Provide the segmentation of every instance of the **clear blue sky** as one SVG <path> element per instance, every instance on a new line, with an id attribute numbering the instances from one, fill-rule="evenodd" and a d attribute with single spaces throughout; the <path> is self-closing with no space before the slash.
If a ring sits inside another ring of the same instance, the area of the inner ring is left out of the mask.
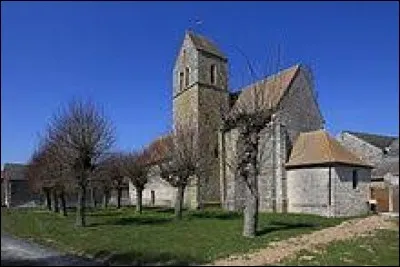
<path id="1" fill-rule="evenodd" d="M 394 135 L 398 135 L 399 45 L 399 4 L 395 2 L 281 2 L 60 2 L 1 2 L 1 162 L 26 162 L 38 140 L 37 133 L 42 131 L 49 119 L 61 103 L 66 103 L 73 97 L 90 98 L 103 105 L 107 114 L 113 121 L 117 129 L 117 146 L 122 149 L 136 148 L 149 142 L 170 128 L 172 116 L 172 68 L 186 29 L 192 26 L 194 30 L 213 39 L 230 59 L 230 87 L 235 90 L 251 81 L 243 58 L 232 45 L 240 47 L 253 63 L 259 74 L 264 72 L 263 66 L 278 45 L 282 46 L 282 65 L 287 66 L 300 62 L 309 64 L 314 70 L 320 106 L 327 122 L 326 127 L 333 135 L 342 130 L 351 130 Z M 202 19 L 203 24 L 196 26 L 191 20 Z"/>

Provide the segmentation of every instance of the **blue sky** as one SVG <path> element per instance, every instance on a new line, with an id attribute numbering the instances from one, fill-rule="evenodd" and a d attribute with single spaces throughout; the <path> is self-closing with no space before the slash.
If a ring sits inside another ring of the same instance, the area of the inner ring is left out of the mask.
<path id="1" fill-rule="evenodd" d="M 275 53 L 277 46 L 281 47 L 282 68 L 299 62 L 307 64 L 313 68 L 320 107 L 327 122 L 326 127 L 333 135 L 342 130 L 351 130 L 394 135 L 398 135 L 399 45 L 399 6 L 398 2 L 154 2 L 1 2 L 1 164 L 8 162 L 26 162 L 38 140 L 37 134 L 43 130 L 46 124 L 61 103 L 65 103 L 74 97 L 90 98 L 102 105 L 117 129 L 117 147 L 124 149 L 139 148 L 170 129 L 172 117 L 172 68 L 185 31 L 189 27 L 215 41 L 228 57 L 230 65 L 230 89 L 235 90 L 253 80 L 246 69 L 245 59 L 234 47 L 239 47 L 251 61 L 259 75 L 265 74 L 265 64 Z M 192 22 L 197 19 L 204 21 L 200 26 Z"/>

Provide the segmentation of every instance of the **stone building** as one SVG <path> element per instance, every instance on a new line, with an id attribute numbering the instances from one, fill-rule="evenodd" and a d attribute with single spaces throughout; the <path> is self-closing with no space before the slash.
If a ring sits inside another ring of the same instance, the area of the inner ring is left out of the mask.
<path id="1" fill-rule="evenodd" d="M 259 144 L 259 174 L 258 182 L 260 211 L 270 211 L 285 212 L 287 208 L 287 188 L 286 173 L 284 165 L 288 159 L 292 145 L 300 133 L 322 129 L 324 121 L 317 102 L 309 70 L 301 65 L 296 65 L 242 89 L 231 109 L 232 110 L 241 105 L 253 102 L 256 90 L 261 91 L 268 104 L 265 108 L 272 108 L 276 110 L 271 121 L 261 132 Z M 221 188 L 221 197 L 222 205 L 229 210 L 240 210 L 243 205 L 243 186 L 235 178 L 234 170 L 230 167 L 235 165 L 236 144 L 238 136 L 238 129 L 232 129 L 226 132 L 221 133 L 220 152 L 221 166 L 220 170 Z"/>
<path id="2" fill-rule="evenodd" d="M 397 137 L 368 133 L 349 131 L 344 131 L 339 134 L 337 138 L 345 147 L 354 152 L 361 158 L 372 164 L 374 168 L 371 175 L 370 194 L 369 196 L 371 200 L 377 203 L 378 211 L 385 212 L 390 211 L 399 212 L 399 138 Z"/>
<path id="3" fill-rule="evenodd" d="M 342 131 L 337 137 L 340 143 L 349 149 L 355 152 L 361 159 L 365 160 L 373 165 L 378 170 L 379 165 L 387 159 L 396 158 L 398 161 L 399 151 L 399 139 L 398 137 L 382 135 L 368 133 L 349 131 Z M 378 173 L 372 172 L 372 178 L 382 178 L 382 176 Z"/>
<path id="4" fill-rule="evenodd" d="M 8 207 L 28 206 L 37 205 L 40 201 L 40 196 L 31 192 L 28 181 L 24 173 L 26 165 L 13 163 L 5 163 L 4 165 L 2 186 L 4 201 L 4 205 Z"/>
<path id="5" fill-rule="evenodd" d="M 11 163 L 5 163 L 2 173 L 1 193 L 2 199 L 2 206 L 11 207 L 31 207 L 43 205 L 45 204 L 45 195 L 39 192 L 36 193 L 32 191 L 27 178 L 24 172 L 25 172 L 27 166 L 23 164 Z M 87 189 L 86 206 L 91 207 L 96 204 L 100 205 L 102 202 L 102 196 L 100 190 L 94 190 L 90 185 Z M 73 191 L 71 192 L 66 192 L 65 197 L 67 207 L 75 207 L 77 203 L 77 193 Z M 122 192 L 121 204 L 125 206 L 130 205 L 129 188 L 128 183 L 125 181 L 125 186 Z M 111 205 L 117 205 L 117 193 L 114 188 L 111 192 L 109 203 Z"/>
<path id="6" fill-rule="evenodd" d="M 324 127 L 324 121 L 316 98 L 311 71 L 301 64 L 297 64 L 247 86 L 236 92 L 228 91 L 228 59 L 215 44 L 206 38 L 188 31 L 179 50 L 173 71 L 173 127 L 183 124 L 193 123 L 198 132 L 199 136 L 197 141 L 201 149 L 202 160 L 201 165 L 205 171 L 205 177 L 195 178 L 185 192 L 185 207 L 197 208 L 200 201 L 218 203 L 227 210 L 241 210 L 243 206 L 243 186 L 235 180 L 234 169 L 238 129 L 222 130 L 222 116 L 244 107 L 250 108 L 262 100 L 263 107 L 274 110 L 273 119 L 261 130 L 259 146 L 259 175 L 258 179 L 259 207 L 261 211 L 287 212 L 306 211 L 295 209 L 292 204 L 296 197 L 293 191 L 289 191 L 297 181 L 288 177 L 294 177 L 306 169 L 295 170 L 286 165 L 292 152 L 293 145 L 302 133 L 309 132 L 317 133 Z M 335 165 L 332 172 L 332 182 L 336 189 L 331 200 L 334 204 L 330 211 L 322 210 L 312 210 L 313 213 L 330 216 L 363 213 L 367 207 L 367 198 L 364 193 L 365 181 L 369 181 L 370 173 L 368 166 L 344 149 L 335 142 L 338 151 L 354 160 L 353 164 Z M 161 179 L 158 168 L 155 164 L 143 194 L 143 205 L 154 205 L 173 206 L 177 190 Z M 324 171 L 316 172 L 312 168 L 308 171 L 315 179 L 308 178 L 310 183 L 302 185 L 304 189 L 323 183 L 327 179 Z M 355 190 L 348 190 L 346 181 L 356 168 L 360 187 Z M 164 136 L 154 141 L 150 146 L 150 151 L 164 142 L 168 136 Z M 321 201 L 321 205 L 326 202 L 326 198 L 320 199 L 318 193 L 312 190 L 315 194 L 308 195 L 316 202 Z M 134 188 L 130 183 L 130 197 L 134 205 L 137 197 Z M 326 137 L 330 144 L 333 138 Z M 340 200 L 345 195 L 349 200 Z M 330 169 L 329 164 L 322 168 Z"/>
<path id="7" fill-rule="evenodd" d="M 368 213 L 369 208 L 369 189 L 372 165 L 362 161 L 355 155 L 343 147 L 338 141 L 333 138 L 324 130 L 312 131 L 314 132 L 301 133 L 295 142 L 289 161 L 285 165 L 287 170 L 288 212 L 294 212 L 309 213 L 327 216 L 351 216 Z"/>
<path id="8" fill-rule="evenodd" d="M 185 192 L 185 206 L 194 208 L 198 206 L 200 198 L 207 202 L 216 202 L 228 210 L 238 210 L 242 208 L 243 201 L 242 194 L 243 189 L 234 178 L 234 173 L 231 167 L 234 162 L 237 137 L 237 129 L 221 132 L 222 112 L 229 113 L 242 105 L 254 101 L 255 90 L 260 90 L 267 104 L 265 108 L 272 108 L 276 110 L 273 121 L 262 130 L 260 145 L 260 174 L 259 178 L 260 210 L 283 212 L 287 211 L 288 196 L 285 164 L 289 157 L 292 145 L 301 132 L 314 131 L 323 128 L 324 120 L 317 102 L 313 85 L 311 72 L 305 66 L 298 64 L 283 70 L 262 80 L 245 87 L 235 93 L 228 91 L 228 59 L 215 44 L 206 38 L 187 31 L 177 57 L 173 71 L 173 125 L 193 123 L 197 129 L 199 134 L 198 142 L 201 148 L 202 162 L 207 182 L 203 183 L 197 177 Z M 159 177 L 159 171 L 155 165 L 151 172 L 150 180 L 143 193 L 143 204 L 174 206 L 176 190 Z M 130 193 L 132 204 L 136 204 L 134 187 L 130 184 Z M 164 137 L 155 141 L 151 146 L 161 143 Z"/>

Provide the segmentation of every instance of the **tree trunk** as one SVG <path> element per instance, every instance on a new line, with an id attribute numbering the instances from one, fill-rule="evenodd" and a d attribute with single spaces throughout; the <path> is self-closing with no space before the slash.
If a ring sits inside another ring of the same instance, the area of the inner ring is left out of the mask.
<path id="1" fill-rule="evenodd" d="M 66 205 L 65 195 L 64 191 L 61 191 L 60 196 L 61 208 L 60 212 L 63 216 L 67 216 L 67 212 Z"/>
<path id="2" fill-rule="evenodd" d="M 138 213 L 142 213 L 142 197 L 143 189 L 141 188 L 136 188 L 136 198 L 137 196 L 136 205 L 136 210 Z"/>
<path id="3" fill-rule="evenodd" d="M 121 208 L 121 204 L 122 190 L 123 189 L 119 188 L 117 190 L 117 209 L 120 209 Z"/>
<path id="4" fill-rule="evenodd" d="M 53 212 L 58 213 L 59 211 L 59 206 L 57 193 L 56 189 L 53 189 L 52 192 L 53 203 L 52 208 L 53 208 Z"/>
<path id="5" fill-rule="evenodd" d="M 258 220 L 258 197 L 256 192 L 252 192 L 248 186 L 246 186 L 246 190 L 245 194 L 246 196 L 245 200 L 244 219 L 243 232 L 243 236 L 248 237 L 254 237 L 256 236 Z"/>
<path id="6" fill-rule="evenodd" d="M 205 184 L 203 183 L 202 182 L 200 177 L 197 177 L 197 203 L 197 209 L 203 211 L 204 209 L 204 194 L 205 188 L 204 190 Z"/>
<path id="7" fill-rule="evenodd" d="M 107 208 L 108 206 L 109 196 L 109 192 L 110 194 L 109 190 L 104 190 L 103 195 L 103 208 Z"/>
<path id="8" fill-rule="evenodd" d="M 96 195 L 96 189 L 94 186 L 92 189 L 92 199 L 94 208 L 98 207 L 97 206 Z"/>
<path id="9" fill-rule="evenodd" d="M 178 191 L 176 196 L 175 209 L 175 216 L 177 220 L 181 220 L 182 218 L 182 212 L 184 197 L 184 191 L 185 187 L 183 186 L 178 186 Z"/>
<path id="10" fill-rule="evenodd" d="M 243 231 L 243 236 L 248 237 L 255 237 L 257 232 L 258 214 L 258 191 L 257 178 L 258 174 L 257 167 L 258 145 L 258 131 L 256 130 L 247 128 L 240 133 L 238 142 L 239 162 L 239 177 L 243 182 L 245 191 Z"/>
<path id="11" fill-rule="evenodd" d="M 86 192 L 86 188 L 85 186 L 81 186 L 78 191 L 78 200 L 77 204 L 76 221 L 76 226 L 80 227 L 84 227 L 86 225 L 85 216 L 85 210 Z"/>
<path id="12" fill-rule="evenodd" d="M 52 210 L 51 199 L 51 197 L 50 190 L 46 188 L 46 189 L 43 190 L 45 191 L 46 203 L 47 208 L 50 212 Z"/>

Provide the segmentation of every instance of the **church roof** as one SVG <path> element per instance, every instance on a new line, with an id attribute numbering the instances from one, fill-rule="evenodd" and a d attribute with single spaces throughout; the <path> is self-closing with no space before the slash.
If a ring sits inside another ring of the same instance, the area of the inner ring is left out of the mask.
<path id="1" fill-rule="evenodd" d="M 337 140 L 332 137 L 324 130 L 319 130 L 315 131 L 302 133 L 301 132 L 294 144 L 289 160 L 286 164 L 286 167 L 296 167 L 314 165 L 324 165 L 328 166 L 336 164 L 340 164 L 367 167 L 372 168 L 372 166 L 364 162 L 355 155 L 342 146 Z"/>
<path id="2" fill-rule="evenodd" d="M 191 31 L 187 31 L 187 35 L 189 36 L 197 50 L 204 51 L 219 57 L 225 60 L 228 60 L 225 56 L 218 48 L 214 43 L 205 37 L 194 33 Z"/>
<path id="3" fill-rule="evenodd" d="M 250 85 L 243 88 L 240 94 L 234 104 L 231 112 L 235 112 L 238 110 L 249 109 L 254 108 L 254 104 L 259 104 L 267 109 L 274 108 L 277 106 L 284 95 L 286 90 L 289 88 L 291 83 L 300 69 L 300 65 L 298 64 L 283 70 L 262 80 L 256 82 Z"/>
<path id="4" fill-rule="evenodd" d="M 159 137 L 155 140 L 148 146 L 148 150 L 150 159 L 150 163 L 156 163 L 165 159 L 165 156 L 167 152 L 168 146 L 168 142 L 171 142 L 172 135 L 165 135 Z"/>
<path id="5" fill-rule="evenodd" d="M 344 131 L 344 132 L 352 135 L 376 147 L 383 149 L 390 146 L 398 137 L 382 135 L 367 133 L 362 132 Z"/>

